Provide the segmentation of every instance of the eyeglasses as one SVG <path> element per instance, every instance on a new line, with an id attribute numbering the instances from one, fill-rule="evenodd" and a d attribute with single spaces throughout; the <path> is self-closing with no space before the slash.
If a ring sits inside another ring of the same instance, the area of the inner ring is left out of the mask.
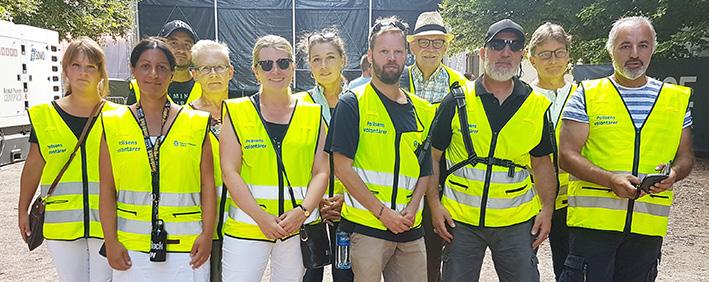
<path id="1" fill-rule="evenodd" d="M 388 21 L 384 23 L 380 22 L 376 23 L 371 29 L 371 34 L 377 33 L 377 32 L 381 31 L 383 27 L 388 26 L 392 26 L 399 29 L 400 30 L 405 33 L 406 33 L 407 27 L 402 23 L 398 21 Z"/>
<path id="2" fill-rule="evenodd" d="M 496 51 L 501 51 L 506 47 L 504 46 L 509 46 L 511 51 L 516 52 L 518 52 L 524 48 L 524 44 L 522 41 L 516 40 L 511 40 L 496 39 L 489 41 L 486 45 L 486 47 L 489 47 Z"/>
<path id="3" fill-rule="evenodd" d="M 282 58 L 275 61 L 278 66 L 281 70 L 287 70 L 290 66 L 290 65 L 293 61 L 292 59 L 288 58 Z M 266 72 L 271 71 L 273 68 L 274 61 L 272 60 L 265 60 L 261 61 L 257 61 L 257 65 L 260 65 L 262 70 Z"/>
<path id="4" fill-rule="evenodd" d="M 540 52 L 535 55 L 536 56 L 543 60 L 548 60 L 552 58 L 552 56 L 553 56 L 558 59 L 564 59 L 568 58 L 568 50 L 564 48 L 562 48 L 552 51 L 546 51 Z"/>
<path id="5" fill-rule="evenodd" d="M 417 42 L 418 46 L 422 48 L 427 48 L 432 45 L 434 49 L 439 49 L 445 46 L 445 42 L 446 44 L 445 40 L 439 39 L 432 40 L 428 39 L 418 39 Z"/>
<path id="6" fill-rule="evenodd" d="M 215 66 L 203 66 L 195 67 L 195 70 L 199 72 L 200 74 L 205 75 L 209 74 L 213 71 L 217 74 L 222 74 L 226 72 L 229 68 L 229 65 L 219 65 Z"/>

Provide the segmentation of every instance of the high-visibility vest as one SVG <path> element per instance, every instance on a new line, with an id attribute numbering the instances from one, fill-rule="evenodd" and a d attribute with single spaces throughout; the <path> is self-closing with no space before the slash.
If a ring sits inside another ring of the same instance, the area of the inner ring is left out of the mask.
<path id="1" fill-rule="evenodd" d="M 164 221 L 168 241 L 166 249 L 169 252 L 189 252 L 195 240 L 202 231 L 201 182 L 200 164 L 202 155 L 202 149 L 208 123 L 208 114 L 200 111 L 181 109 L 167 132 L 159 149 L 159 195 L 158 218 Z M 136 119 L 128 107 L 103 113 L 104 134 L 110 156 L 116 190 L 117 230 L 118 239 L 128 250 L 148 252 L 150 248 L 152 225 L 152 183 L 151 170 L 142 131 Z"/>
<path id="2" fill-rule="evenodd" d="M 555 203 L 555 208 L 556 210 L 564 208 L 568 206 L 568 191 L 569 173 L 559 169 L 558 176 L 559 185 L 558 192 Z M 555 117 L 558 122 L 556 123 L 555 128 L 556 146 L 557 150 L 556 154 L 558 158 L 559 138 L 561 126 L 561 115 L 563 111 L 559 111 L 559 116 Z M 564 106 L 565 106 L 572 94 L 576 91 L 577 87 L 576 84 L 571 84 L 569 92 L 564 101 Z M 558 159 L 557 160 L 554 161 L 558 162 Z"/>
<path id="3" fill-rule="evenodd" d="M 241 176 L 258 205 L 269 214 L 279 216 L 293 207 L 285 177 L 282 172 L 278 170 L 276 150 L 279 145 L 273 143 L 266 130 L 260 114 L 249 97 L 226 100 L 222 112 L 225 117 L 230 119 L 241 146 L 242 156 Z M 295 198 L 297 204 L 301 204 L 306 195 L 308 185 L 312 177 L 312 169 L 320 132 L 321 120 L 321 110 L 319 105 L 297 101 L 285 136 L 280 147 L 284 167 L 293 190 Z M 224 234 L 236 238 L 268 241 L 272 241 L 265 236 L 253 219 L 236 205 L 231 205 L 224 229 Z M 313 218 L 317 218 L 317 212 L 313 212 L 307 222 Z"/>
<path id="4" fill-rule="evenodd" d="M 540 201 L 534 190 L 528 169 L 515 168 L 510 175 L 510 168 L 499 165 L 489 165 L 481 162 L 474 165 L 468 164 L 446 176 L 441 202 L 455 220 L 470 225 L 484 227 L 504 227 L 527 221 L 538 213 L 541 207 Z M 499 132 L 493 133 L 480 97 L 476 95 L 474 83 L 469 83 L 464 87 L 469 130 L 475 152 L 481 159 L 496 159 L 508 160 L 522 167 L 530 168 L 530 152 L 541 142 L 545 117 L 550 101 L 542 95 L 532 91 L 520 107 Z M 461 126 L 457 107 L 451 122 L 452 135 L 450 144 L 445 152 L 447 168 L 466 160 L 468 156 L 461 132 Z"/>
<path id="5" fill-rule="evenodd" d="M 195 81 L 190 93 L 186 102 L 186 104 L 188 104 L 198 99 L 202 94 L 202 88 L 200 83 Z M 136 99 L 136 102 L 140 100 L 140 89 L 136 80 L 137 79 L 132 79 L 129 84 L 129 89 L 132 90 L 135 95 Z M 167 96 L 168 100 L 172 103 L 174 103 L 174 102 L 169 94 Z"/>
<path id="6" fill-rule="evenodd" d="M 417 125 L 416 131 L 408 132 L 397 132 L 382 100 L 369 83 L 364 86 L 353 89 L 358 101 L 359 123 L 359 139 L 355 156 L 353 162 L 353 169 L 362 180 L 370 192 L 386 207 L 401 212 L 410 202 L 420 175 L 420 166 L 417 155 L 418 149 L 425 139 L 424 130 L 431 125 L 434 108 L 426 101 L 412 94 L 406 94 L 410 102 L 413 106 Z M 360 202 L 347 192 L 344 201 L 341 214 L 344 219 L 365 226 L 381 230 L 387 230 L 386 226 Z M 421 223 L 421 213 L 423 202 L 421 202 L 416 213 L 414 227 L 418 227 Z"/>
<path id="7" fill-rule="evenodd" d="M 654 105 L 642 126 L 636 129 L 629 112 L 619 93 L 609 78 L 582 82 L 585 95 L 586 109 L 589 119 L 589 132 L 588 137 L 581 151 L 581 155 L 600 168 L 610 172 L 631 174 L 641 178 L 648 174 L 656 173 L 655 166 L 674 160 L 681 138 L 685 114 L 691 94 L 691 88 L 664 83 Z M 622 231 L 651 236 L 664 236 L 667 230 L 668 218 L 673 198 L 673 191 L 669 190 L 644 196 L 636 200 L 620 198 L 609 188 L 593 183 L 576 179 L 572 175 L 569 184 L 567 225 L 573 227 L 580 227 L 601 230 Z"/>
<path id="8" fill-rule="evenodd" d="M 413 65 L 406 68 L 404 73 L 400 81 L 400 86 L 405 90 L 412 94 L 416 95 L 416 89 L 412 72 L 412 69 L 417 65 Z M 466 77 L 462 74 L 442 64 L 441 65 L 447 73 L 449 77 L 449 86 L 452 86 L 455 82 L 459 82 L 461 86 L 466 84 L 468 81 Z M 436 108 L 440 105 L 440 101 L 432 103 Z"/>
<path id="9" fill-rule="evenodd" d="M 43 230 L 44 238 L 52 240 L 74 240 L 80 238 L 104 238 L 99 218 L 98 208 L 99 176 L 98 165 L 102 126 L 100 119 L 96 118 L 87 135 L 83 145 L 77 151 L 75 157 L 71 162 L 51 196 L 46 199 L 45 218 Z M 45 162 L 40 182 L 41 196 L 46 196 L 49 188 L 61 169 L 65 165 L 77 142 L 77 137 L 68 126 L 51 103 L 35 105 L 28 110 L 38 142 L 41 155 Z M 106 111 L 122 107 L 107 101 L 101 110 Z"/>
<path id="10" fill-rule="evenodd" d="M 334 172 L 334 161 L 332 155 L 329 155 L 330 171 L 331 171 L 328 184 L 328 188 L 326 192 L 322 197 L 331 197 L 335 195 L 344 195 L 344 185 L 339 179 L 335 177 Z M 294 94 L 296 98 L 302 101 L 314 104 L 317 104 L 309 91 L 297 92 L 299 93 Z M 326 133 L 329 129 L 329 122 L 323 119 L 326 126 Z"/>
<path id="11" fill-rule="evenodd" d="M 219 145 L 218 137 L 209 129 L 207 135 L 209 136 L 213 158 L 214 180 L 216 188 L 216 193 L 217 199 L 216 204 L 217 216 L 215 226 L 215 231 L 213 237 L 214 240 L 219 240 L 223 238 L 223 234 L 222 231 L 225 220 L 225 216 L 228 211 L 231 201 L 228 192 L 224 187 L 223 182 L 220 164 Z M 195 110 L 189 103 L 182 106 L 185 108 L 191 110 Z"/>

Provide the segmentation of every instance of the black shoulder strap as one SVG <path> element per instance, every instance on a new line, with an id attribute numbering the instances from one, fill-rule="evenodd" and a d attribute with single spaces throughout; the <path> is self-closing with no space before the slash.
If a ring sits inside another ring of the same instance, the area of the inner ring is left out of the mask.
<path id="1" fill-rule="evenodd" d="M 473 146 L 472 141 L 469 130 L 465 95 L 458 84 L 458 82 L 454 82 L 453 86 L 451 86 L 451 91 L 453 94 L 456 101 L 458 112 L 459 120 L 463 141 L 469 158 L 477 158 L 476 153 Z M 459 87 L 452 88 L 457 85 Z"/>
<path id="2" fill-rule="evenodd" d="M 556 139 L 556 135 L 555 128 L 553 122 L 551 118 L 551 112 L 548 108 L 545 115 L 545 119 L 547 119 L 549 134 L 550 139 L 552 144 L 552 160 L 555 172 L 556 180 L 556 189 L 557 197 L 560 189 L 559 174 L 559 153 Z M 561 120 L 557 121 L 561 123 Z"/>

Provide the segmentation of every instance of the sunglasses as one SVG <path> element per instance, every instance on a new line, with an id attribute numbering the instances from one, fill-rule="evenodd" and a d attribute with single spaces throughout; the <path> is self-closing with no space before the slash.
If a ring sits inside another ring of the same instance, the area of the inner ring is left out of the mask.
<path id="1" fill-rule="evenodd" d="M 290 65 L 293 61 L 292 59 L 288 58 L 282 58 L 275 61 L 278 66 L 281 70 L 287 70 L 290 66 Z M 260 65 L 262 70 L 266 72 L 272 71 L 274 62 L 273 60 L 264 60 L 262 61 L 258 61 L 256 65 Z"/>
<path id="2" fill-rule="evenodd" d="M 561 48 L 553 51 L 545 51 L 537 53 L 536 56 L 543 60 L 548 60 L 552 58 L 552 56 L 558 59 L 564 59 L 568 58 L 568 52 L 565 48 Z"/>
<path id="3" fill-rule="evenodd" d="M 445 44 L 445 40 L 439 39 L 432 40 L 428 39 L 418 39 L 417 42 L 418 46 L 422 48 L 427 48 L 432 45 L 434 49 L 438 49 L 442 48 Z"/>
<path id="4" fill-rule="evenodd" d="M 389 21 L 384 23 L 380 22 L 376 23 L 371 29 L 371 34 L 377 33 L 383 29 L 381 28 L 388 26 L 392 26 L 400 30 L 405 33 L 406 33 L 407 29 L 405 25 L 402 23 L 398 21 Z"/>
<path id="5" fill-rule="evenodd" d="M 217 66 L 203 66 L 195 67 L 195 70 L 201 74 L 204 75 L 210 74 L 212 71 L 218 74 L 222 74 L 226 72 L 229 68 L 229 65 L 219 65 Z"/>
<path id="6" fill-rule="evenodd" d="M 319 41 L 331 41 L 335 39 L 338 35 L 336 33 L 332 32 L 326 32 L 324 33 L 320 32 L 317 32 L 310 34 L 307 39 L 309 45 L 314 42 Z"/>
<path id="7" fill-rule="evenodd" d="M 495 39 L 490 41 L 484 46 L 491 48 L 496 51 L 501 51 L 507 46 L 509 46 L 511 51 L 516 52 L 518 52 L 524 48 L 524 42 L 517 40 L 511 40 Z"/>

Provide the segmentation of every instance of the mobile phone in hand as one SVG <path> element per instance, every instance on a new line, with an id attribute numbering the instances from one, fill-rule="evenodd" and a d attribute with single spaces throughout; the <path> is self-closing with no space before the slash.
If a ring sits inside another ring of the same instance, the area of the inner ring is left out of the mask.
<path id="1" fill-rule="evenodd" d="M 649 174 L 644 177 L 641 182 L 641 184 L 639 184 L 637 188 L 649 194 L 650 192 L 650 187 L 659 182 L 668 178 L 669 176 L 671 163 L 666 163 L 661 173 L 659 174 Z"/>

